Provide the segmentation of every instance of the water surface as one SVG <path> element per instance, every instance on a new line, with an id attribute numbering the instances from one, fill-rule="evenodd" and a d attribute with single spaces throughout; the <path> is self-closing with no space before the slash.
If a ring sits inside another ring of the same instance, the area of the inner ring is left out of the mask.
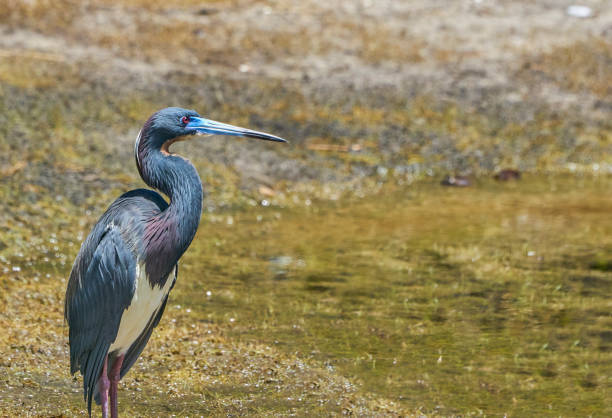
<path id="1" fill-rule="evenodd" d="M 119 405 L 125 416 L 276 415 L 426 415 L 612 416 L 612 255 L 612 198 L 610 178 L 528 177 L 518 183 L 501 183 L 481 179 L 468 189 L 443 188 L 435 181 L 399 187 L 388 185 L 362 198 L 340 195 L 336 202 L 297 194 L 285 208 L 275 204 L 275 197 L 265 204 L 235 206 L 205 214 L 200 230 L 181 263 L 179 278 L 163 318 L 138 362 L 122 382 Z M 19 245 L 30 250 L 2 260 L 4 268 L 0 278 L 0 415 L 83 416 L 80 379 L 69 378 L 67 333 L 62 316 L 64 291 L 72 260 L 83 237 L 102 209 L 96 207 L 84 216 L 80 208 L 41 201 L 24 213 L 21 227 L 41 229 Z"/>
<path id="2" fill-rule="evenodd" d="M 612 196 L 609 179 L 534 178 L 518 183 L 503 184 L 484 181 L 468 189 L 450 189 L 431 184 L 382 191 L 379 195 L 336 202 L 314 202 L 301 208 L 257 207 L 238 212 L 218 213 L 206 218 L 185 260 L 172 303 L 190 307 L 201 320 L 225 325 L 235 340 L 263 342 L 284 351 L 323 362 L 327 368 L 354 379 L 363 391 L 398 401 L 406 407 L 444 414 L 485 412 L 491 414 L 522 413 L 581 415 L 610 411 L 612 328 L 610 301 L 612 286 Z"/>

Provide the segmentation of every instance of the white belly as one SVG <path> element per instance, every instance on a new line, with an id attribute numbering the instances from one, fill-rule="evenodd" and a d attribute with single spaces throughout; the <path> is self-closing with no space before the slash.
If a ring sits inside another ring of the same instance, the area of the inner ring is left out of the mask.
<path id="1" fill-rule="evenodd" d="M 130 306 L 123 313 L 120 323 L 118 333 L 114 342 L 110 347 L 109 352 L 119 350 L 119 354 L 125 354 L 134 341 L 140 336 L 153 316 L 161 306 L 164 299 L 172 286 L 173 278 L 168 278 L 163 288 L 156 286 L 152 287 L 145 275 L 145 268 L 138 265 L 136 271 L 136 276 L 135 291 Z"/>

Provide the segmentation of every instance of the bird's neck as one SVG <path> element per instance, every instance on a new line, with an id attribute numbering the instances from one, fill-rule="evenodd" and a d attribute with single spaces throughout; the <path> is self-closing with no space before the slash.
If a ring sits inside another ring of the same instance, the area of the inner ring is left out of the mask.
<path id="1" fill-rule="evenodd" d="M 195 236 L 201 217 L 203 194 L 201 181 L 195 168 L 188 160 L 176 155 L 153 151 L 147 156 L 146 160 L 140 160 L 139 170 L 145 183 L 167 195 L 170 199 L 170 204 L 168 208 L 148 221 L 147 229 L 147 269 L 151 280 L 163 280 L 172 270 Z"/>
<path id="2" fill-rule="evenodd" d="M 199 176 L 194 166 L 187 160 L 182 157 L 175 155 L 171 155 L 161 157 L 168 160 L 167 175 L 162 178 L 160 183 L 157 188 L 170 198 L 170 205 L 160 216 L 164 217 L 168 223 L 176 223 L 180 247 L 186 250 L 194 236 L 198 227 L 201 218 L 203 195 L 202 184 Z"/>

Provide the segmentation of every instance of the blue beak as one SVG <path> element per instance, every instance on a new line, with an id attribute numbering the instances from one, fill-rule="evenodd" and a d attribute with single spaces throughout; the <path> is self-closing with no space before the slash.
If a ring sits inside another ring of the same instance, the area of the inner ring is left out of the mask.
<path id="1" fill-rule="evenodd" d="M 203 118 L 192 116 L 185 127 L 187 129 L 193 129 L 196 133 L 205 134 L 211 134 L 237 136 L 252 138 L 278 142 L 287 142 L 285 139 L 272 135 L 252 130 L 218 122 Z"/>

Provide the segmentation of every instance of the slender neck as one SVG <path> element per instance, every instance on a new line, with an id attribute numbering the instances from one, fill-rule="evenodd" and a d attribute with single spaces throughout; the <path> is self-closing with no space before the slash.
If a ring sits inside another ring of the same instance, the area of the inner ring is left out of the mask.
<path id="1" fill-rule="evenodd" d="M 195 167 L 187 160 L 177 155 L 169 154 L 150 146 L 142 146 L 138 140 L 136 147 L 136 158 L 138 169 L 143 180 L 147 185 L 160 191 L 170 197 L 170 204 L 168 208 L 152 218 L 148 220 L 147 233 L 147 269 L 152 280 L 164 280 L 174 267 L 193 239 L 197 230 L 201 215 L 203 195 L 201 182 Z"/>
<path id="2" fill-rule="evenodd" d="M 201 180 L 194 166 L 184 158 L 176 155 L 167 155 L 159 151 L 153 151 L 149 156 L 148 160 L 141 171 L 141 176 L 145 183 L 167 195 L 170 199 L 170 206 L 158 216 L 166 221 L 175 223 L 178 228 L 178 237 L 183 240 L 184 250 L 189 245 L 198 227 L 201 215 L 203 195 Z"/>

